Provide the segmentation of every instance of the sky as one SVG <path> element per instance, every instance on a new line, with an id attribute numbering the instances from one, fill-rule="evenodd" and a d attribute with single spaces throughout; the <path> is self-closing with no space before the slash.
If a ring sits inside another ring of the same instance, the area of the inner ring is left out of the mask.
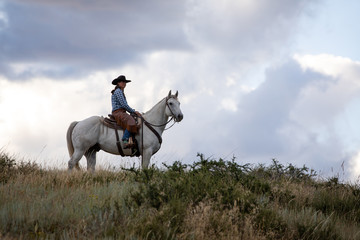
<path id="1" fill-rule="evenodd" d="M 30 159 L 45 167 L 65 168 L 69 159 L 65 136 L 69 124 L 94 115 L 105 116 L 111 111 L 111 81 L 121 74 L 132 80 L 125 90 L 129 106 L 144 113 L 167 95 L 169 91 L 178 91 L 184 120 L 163 133 L 163 146 L 150 162 L 157 165 L 179 161 L 190 164 L 197 160 L 198 152 L 215 159 L 235 160 L 240 164 L 271 164 L 273 158 L 286 165 L 306 166 L 315 170 L 322 177 L 336 176 L 347 181 L 360 181 L 360 165 L 360 60 L 359 1 L 313 0 L 288 1 L 284 0 L 195 0 L 177 1 L 159 0 L 139 1 L 107 0 L 103 1 L 81 0 L 77 1 L 33 0 L 0 0 L 0 149 L 25 159 Z M 114 168 L 140 163 L 139 158 L 126 158 L 99 152 L 97 166 Z M 87 166 L 83 158 L 79 164 Z"/>

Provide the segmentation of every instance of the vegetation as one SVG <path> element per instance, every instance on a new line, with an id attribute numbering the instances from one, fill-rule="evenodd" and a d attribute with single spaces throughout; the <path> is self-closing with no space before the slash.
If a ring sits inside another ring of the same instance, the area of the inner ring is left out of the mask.
<path id="1" fill-rule="evenodd" d="M 208 159 L 199 154 L 196 162 L 188 165 L 177 162 L 159 169 L 154 166 L 147 170 L 123 169 L 119 172 L 100 170 L 92 174 L 82 171 L 70 173 L 59 170 L 45 170 L 33 163 L 18 162 L 7 154 L 0 153 L 0 239 L 251 239 L 360 239 L 360 186 L 340 183 L 336 177 L 325 181 L 316 180 L 315 172 L 305 167 L 299 168 L 292 165 L 284 166 L 274 159 L 270 166 L 261 165 L 253 166 L 248 164 L 240 165 L 234 159 L 230 161 Z"/>

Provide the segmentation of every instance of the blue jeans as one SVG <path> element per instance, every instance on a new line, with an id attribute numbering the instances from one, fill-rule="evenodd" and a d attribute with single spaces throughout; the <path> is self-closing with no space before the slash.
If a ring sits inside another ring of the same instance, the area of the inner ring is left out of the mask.
<path id="1" fill-rule="evenodd" d="M 127 140 L 129 139 L 131 135 L 129 131 L 126 129 L 125 129 L 122 139 L 122 141 Z"/>

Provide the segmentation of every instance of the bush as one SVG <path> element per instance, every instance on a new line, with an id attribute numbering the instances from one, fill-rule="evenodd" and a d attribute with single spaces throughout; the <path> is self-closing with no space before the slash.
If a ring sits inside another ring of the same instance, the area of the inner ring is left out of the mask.
<path id="1" fill-rule="evenodd" d="M 39 166 L 35 163 L 22 161 L 18 162 L 16 161 L 15 157 L 11 156 L 7 153 L 0 151 L 0 183 L 5 183 L 11 179 L 12 178 L 19 174 L 28 174 L 34 171 L 38 171 L 40 170 Z"/>
<path id="2" fill-rule="evenodd" d="M 1 171 L 6 174 L 0 185 L 0 238 L 41 239 L 55 238 L 60 239 L 108 239 L 251 239 L 351 239 L 360 231 L 359 224 L 360 210 L 359 200 L 360 192 L 359 187 L 340 183 L 331 178 L 328 182 L 320 182 L 314 179 L 314 172 L 305 167 L 297 168 L 292 165 L 285 166 L 274 160 L 269 166 L 261 165 L 239 164 L 233 159 L 229 161 L 206 158 L 201 153 L 193 164 L 183 164 L 178 161 L 160 168 L 154 166 L 144 170 L 132 168 L 117 172 L 101 170 L 91 174 L 84 172 L 74 172 L 69 175 L 66 171 L 52 170 L 44 170 L 32 163 L 18 162 L 7 155 L 1 154 Z"/>

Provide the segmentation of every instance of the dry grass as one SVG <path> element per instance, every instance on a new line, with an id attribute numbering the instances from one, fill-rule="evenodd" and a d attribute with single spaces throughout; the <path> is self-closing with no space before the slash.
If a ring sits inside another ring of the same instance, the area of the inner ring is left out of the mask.
<path id="1" fill-rule="evenodd" d="M 216 209 L 216 204 L 211 202 L 201 202 L 188 210 L 184 219 L 184 230 L 182 234 L 179 234 L 179 239 L 229 239 L 243 239 L 254 240 L 267 239 L 263 236 L 259 235 L 257 229 L 254 229 L 251 220 L 249 216 L 242 216 L 236 203 L 229 209 Z"/>
<path id="2" fill-rule="evenodd" d="M 70 173 L 57 170 L 45 170 L 32 163 L 20 163 L 5 153 L 0 153 L 0 239 L 7 239 L 234 239 L 360 239 L 360 190 L 358 186 L 339 183 L 335 178 L 320 182 L 314 179 L 315 173 L 305 168 L 297 168 L 291 165 L 283 166 L 275 161 L 269 166 L 238 165 L 235 161 L 211 160 L 199 155 L 199 160 L 191 165 L 184 165 L 178 162 L 161 170 L 153 167 L 147 170 L 128 169 L 118 172 L 101 170 L 92 175 L 82 171 Z"/>

